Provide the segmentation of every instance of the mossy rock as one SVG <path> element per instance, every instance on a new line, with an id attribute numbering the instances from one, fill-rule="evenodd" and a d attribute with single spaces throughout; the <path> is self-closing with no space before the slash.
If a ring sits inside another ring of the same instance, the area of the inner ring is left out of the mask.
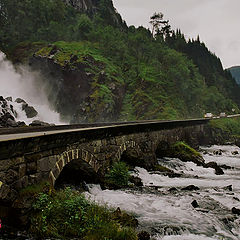
<path id="1" fill-rule="evenodd" d="M 173 173 L 173 170 L 170 169 L 164 166 L 160 165 L 155 165 L 153 169 L 155 171 L 164 172 L 169 173 Z"/>
<path id="2" fill-rule="evenodd" d="M 185 162 L 193 162 L 197 164 L 198 165 L 202 165 L 204 164 L 204 160 L 201 155 L 201 154 L 191 147 L 185 143 L 183 142 L 176 142 L 175 144 L 171 146 L 171 151 L 170 155 L 173 157 L 179 158 L 181 160 Z"/>

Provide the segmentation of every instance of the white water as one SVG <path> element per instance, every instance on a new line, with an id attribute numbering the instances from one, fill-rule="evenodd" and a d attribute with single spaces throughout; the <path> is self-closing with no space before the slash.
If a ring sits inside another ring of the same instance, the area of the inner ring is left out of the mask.
<path id="1" fill-rule="evenodd" d="M 17 121 L 23 121 L 27 124 L 31 123 L 34 120 L 38 120 L 50 123 L 59 124 L 64 124 L 60 119 L 60 115 L 51 108 L 45 93 L 45 87 L 42 83 L 39 73 L 35 72 L 32 72 L 25 67 L 19 67 L 17 71 L 12 64 L 12 63 L 6 60 L 5 54 L 0 51 L 0 86 L 1 84 L 0 92 L 0 96 L 3 96 L 5 98 L 9 96 L 13 98 L 13 102 L 9 102 L 18 113 Z M 25 113 L 21 108 L 21 104 L 14 102 L 16 98 L 21 98 L 26 101 L 29 105 L 34 107 L 39 114 L 35 118 L 28 119 Z"/>
<path id="2" fill-rule="evenodd" d="M 197 166 L 193 163 L 184 163 L 177 159 L 165 159 L 159 160 L 161 165 L 166 166 L 183 175 L 178 178 L 171 178 L 158 174 L 151 174 L 144 169 L 140 168 L 136 168 L 134 174 L 140 177 L 145 185 L 142 191 L 138 190 L 120 190 L 116 191 L 108 190 L 103 191 L 96 185 L 91 188 L 90 193 L 85 193 L 89 198 L 101 204 L 115 208 L 119 207 L 122 209 L 132 213 L 136 216 L 140 224 L 140 228 L 149 231 L 152 235 L 153 239 L 174 240 L 211 240 L 215 239 L 240 240 L 240 219 L 231 212 L 232 207 L 240 208 L 240 149 L 235 146 L 213 146 L 210 148 L 204 148 L 208 153 L 203 156 L 206 162 L 215 161 L 220 165 L 225 164 L 235 168 L 228 170 L 224 170 L 225 174 L 220 176 L 215 175 L 214 170 L 210 168 L 205 168 Z M 192 184 L 198 186 L 201 190 L 193 191 L 184 191 L 180 189 Z M 222 149 L 224 153 L 220 156 L 213 155 L 213 151 L 217 149 Z M 199 208 L 193 208 L 191 203 L 194 199 L 199 203 Z M 232 185 L 233 191 L 226 189 L 227 185 Z M 176 187 L 178 191 L 168 191 L 172 187 Z M 239 154 L 235 156 L 231 153 L 238 150 Z"/>

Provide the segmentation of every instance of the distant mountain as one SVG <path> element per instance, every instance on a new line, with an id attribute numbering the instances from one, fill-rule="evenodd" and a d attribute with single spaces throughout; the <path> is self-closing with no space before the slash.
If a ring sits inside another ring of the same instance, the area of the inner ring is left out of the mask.
<path id="1" fill-rule="evenodd" d="M 240 85 L 240 66 L 236 66 L 226 69 L 229 70 L 232 75 L 235 79 L 238 84 Z"/>

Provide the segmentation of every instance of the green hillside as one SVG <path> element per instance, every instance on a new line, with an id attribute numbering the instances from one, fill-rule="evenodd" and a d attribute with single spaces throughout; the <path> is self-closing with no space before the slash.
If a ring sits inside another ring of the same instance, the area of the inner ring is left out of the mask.
<path id="1" fill-rule="evenodd" d="M 61 0 L 32 0 L 14 1 L 0 0 L 1 12 L 0 49 L 8 53 L 9 58 L 16 62 L 25 62 L 30 61 L 33 68 L 41 70 L 45 80 L 53 91 L 49 93 L 49 98 L 64 118 L 68 118 L 72 122 L 84 122 L 143 119 L 176 119 L 198 117 L 202 117 L 205 112 L 211 112 L 215 114 L 222 112 L 230 113 L 233 108 L 238 112 L 240 104 L 240 89 L 228 72 L 222 69 L 221 61 L 207 49 L 205 45 L 199 39 L 187 41 L 179 30 L 174 33 L 167 21 L 153 32 L 143 27 L 127 26 L 113 7 L 111 0 L 104 0 L 94 1 L 94 11 L 80 11 L 65 3 Z"/>

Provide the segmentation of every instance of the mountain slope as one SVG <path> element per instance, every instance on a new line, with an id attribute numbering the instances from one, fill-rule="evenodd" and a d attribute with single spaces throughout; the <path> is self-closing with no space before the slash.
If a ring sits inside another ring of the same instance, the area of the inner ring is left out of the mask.
<path id="1" fill-rule="evenodd" d="M 235 66 L 230 68 L 226 69 L 229 71 L 230 71 L 230 72 L 232 76 L 240 86 L 240 66 Z"/>
<path id="2" fill-rule="evenodd" d="M 6 22 L 12 21 L 18 32 L 20 38 L 15 38 L 11 41 L 2 42 L 0 48 L 6 49 L 9 57 L 17 62 L 30 61 L 31 67 L 41 71 L 43 75 L 42 81 L 49 86 L 47 95 L 57 111 L 61 113 L 62 117 L 74 123 L 81 122 L 146 119 L 176 119 L 198 117 L 202 117 L 205 112 L 211 112 L 215 114 L 222 112 L 230 113 L 233 108 L 238 112 L 240 104 L 239 94 L 240 89 L 229 74 L 223 70 L 220 60 L 215 56 L 198 40 L 187 43 L 181 36 L 181 45 L 179 39 L 173 34 L 165 38 L 161 36 L 155 36 L 147 29 L 143 27 L 126 26 L 114 8 L 111 0 L 102 0 L 96 1 L 96 13 L 90 15 L 88 11 L 80 11 L 70 4 L 66 4 L 61 0 L 39 0 L 34 3 L 38 6 L 46 3 L 46 8 L 40 8 L 40 12 L 33 12 L 22 19 L 29 24 L 28 32 L 24 35 L 26 29 L 21 28 L 21 24 L 10 18 Z M 7 9 L 11 16 L 15 13 L 18 19 L 23 13 L 11 5 L 6 5 Z M 0 36 L 8 39 L 15 34 L 6 28 L 0 29 Z M 49 17 L 39 24 L 35 17 L 39 15 Z M 48 10 L 55 6 L 57 8 L 49 15 Z M 20 3 L 24 3 L 30 8 L 29 1 L 24 0 Z M 62 16 L 59 23 L 57 20 L 59 16 Z M 22 42 L 28 37 L 30 41 Z M 120 19 L 118 23 L 112 19 Z M 4 1 L 9 4 L 6 0 L 0 0 L 0 3 Z M 201 58 L 196 57 L 200 54 Z"/>

